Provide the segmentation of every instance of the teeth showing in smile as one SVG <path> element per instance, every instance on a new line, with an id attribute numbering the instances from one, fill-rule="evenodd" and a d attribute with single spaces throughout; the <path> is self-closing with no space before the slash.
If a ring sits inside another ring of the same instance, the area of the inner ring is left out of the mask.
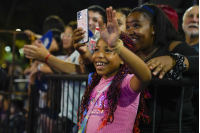
<path id="1" fill-rule="evenodd" d="M 100 62 L 95 63 L 98 65 L 96 66 L 105 66 L 107 64 Z"/>

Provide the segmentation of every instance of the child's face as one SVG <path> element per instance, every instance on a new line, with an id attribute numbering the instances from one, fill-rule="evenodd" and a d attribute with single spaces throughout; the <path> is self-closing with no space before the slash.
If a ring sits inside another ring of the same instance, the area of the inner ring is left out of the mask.
<path id="1" fill-rule="evenodd" d="M 119 56 L 113 52 L 108 49 L 108 46 L 101 38 L 98 42 L 97 46 L 95 47 L 95 51 L 92 58 L 93 58 L 93 62 L 95 67 L 98 74 L 104 77 L 104 79 L 106 79 L 115 75 L 116 75 L 120 67 L 121 60 Z"/>

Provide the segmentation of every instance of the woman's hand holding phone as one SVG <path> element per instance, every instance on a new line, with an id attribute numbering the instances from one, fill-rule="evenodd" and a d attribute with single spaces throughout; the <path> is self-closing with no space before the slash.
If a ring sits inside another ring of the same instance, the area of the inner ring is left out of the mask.
<path id="1" fill-rule="evenodd" d="M 82 28 L 78 28 L 74 30 L 74 36 L 73 41 L 74 41 L 73 45 L 76 50 L 81 54 L 85 54 L 87 50 L 87 44 L 85 43 L 79 43 L 81 39 L 82 40 L 84 37 L 84 32 L 85 32 Z"/>
<path id="2" fill-rule="evenodd" d="M 84 38 L 84 32 L 85 32 L 82 28 L 78 28 L 74 30 L 74 34 L 73 43 L 74 48 L 79 52 L 83 60 L 84 64 L 91 64 L 92 62 L 92 55 L 88 48 L 87 47 L 87 43 L 80 43 L 80 40 Z"/>

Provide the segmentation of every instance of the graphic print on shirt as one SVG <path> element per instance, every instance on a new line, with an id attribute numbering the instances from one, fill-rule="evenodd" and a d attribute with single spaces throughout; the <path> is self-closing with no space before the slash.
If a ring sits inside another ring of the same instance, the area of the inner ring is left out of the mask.
<path id="1" fill-rule="evenodd" d="M 107 96 L 107 91 L 103 92 L 99 97 L 97 101 L 97 103 L 95 100 L 95 98 L 98 93 L 96 90 L 94 93 L 94 90 L 91 94 L 90 99 L 90 104 L 94 103 L 92 102 L 96 102 L 94 106 L 93 110 L 91 111 L 91 115 L 104 115 L 104 111 L 103 108 L 107 107 L 107 102 L 108 104 L 107 99 L 105 99 Z"/>

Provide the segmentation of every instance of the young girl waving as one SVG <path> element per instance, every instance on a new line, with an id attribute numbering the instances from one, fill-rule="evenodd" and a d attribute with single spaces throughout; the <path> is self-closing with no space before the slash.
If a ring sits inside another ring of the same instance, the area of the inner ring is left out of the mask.
<path id="1" fill-rule="evenodd" d="M 83 95 L 80 107 L 79 128 L 80 133 L 84 132 L 89 133 L 103 133 L 107 132 L 112 133 L 131 133 L 133 129 L 134 124 L 137 113 L 139 102 L 140 92 L 147 87 L 151 79 L 151 73 L 149 69 L 145 63 L 130 50 L 123 46 L 123 42 L 119 38 L 120 32 L 115 15 L 115 11 L 112 11 L 112 7 L 106 9 L 108 23 L 107 24 L 107 28 L 104 28 L 102 20 L 98 20 L 101 35 L 101 39 L 97 43 L 95 50 L 95 52 L 92 57 L 94 65 L 96 69 L 96 73 L 93 75 L 91 83 L 87 88 L 84 95 Z M 129 74 L 130 70 L 133 74 Z"/>

